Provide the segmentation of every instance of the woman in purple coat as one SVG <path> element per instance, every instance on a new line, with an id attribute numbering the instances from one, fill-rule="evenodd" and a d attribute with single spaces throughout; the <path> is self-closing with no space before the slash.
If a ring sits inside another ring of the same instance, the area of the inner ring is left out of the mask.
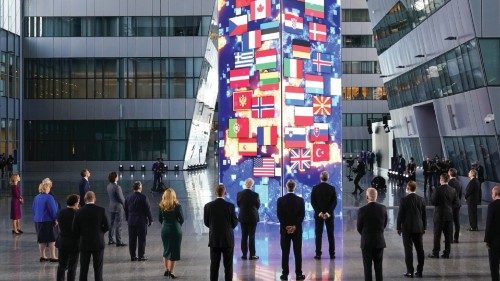
<path id="1" fill-rule="evenodd" d="M 10 178 L 11 192 L 12 196 L 11 201 L 11 211 L 12 229 L 12 233 L 17 234 L 22 234 L 23 232 L 20 227 L 21 211 L 21 206 L 23 203 L 23 199 L 21 195 L 21 191 L 19 186 L 20 178 L 19 174 L 13 174 Z"/>

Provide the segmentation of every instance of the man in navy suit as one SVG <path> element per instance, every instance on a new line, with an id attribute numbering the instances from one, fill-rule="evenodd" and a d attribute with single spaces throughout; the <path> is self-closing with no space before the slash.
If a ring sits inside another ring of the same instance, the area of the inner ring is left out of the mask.
<path id="1" fill-rule="evenodd" d="M 145 261 L 148 259 L 145 255 L 145 251 L 147 230 L 147 226 L 151 226 L 153 220 L 149 202 L 147 198 L 142 192 L 142 185 L 140 181 L 136 181 L 133 185 L 134 192 L 128 196 L 125 202 L 125 216 L 128 223 L 129 237 L 129 250 L 131 258 L 131 261 Z M 138 256 L 136 256 L 136 246 L 138 243 Z"/>
<path id="2" fill-rule="evenodd" d="M 293 248 L 295 259 L 295 266 L 296 280 L 304 280 L 306 276 L 302 274 L 302 225 L 305 215 L 305 206 L 304 199 L 294 194 L 296 184 L 293 180 L 289 180 L 286 184 L 288 193 L 277 200 L 277 214 L 280 224 L 280 241 L 282 253 L 282 274 L 280 277 L 281 280 L 287 280 L 289 272 L 289 257 L 291 242 L 293 242 Z"/>
<path id="3" fill-rule="evenodd" d="M 216 189 L 217 198 L 213 201 L 208 203 L 204 206 L 204 223 L 209 229 L 209 242 L 211 263 L 210 268 L 210 281 L 217 281 L 221 257 L 222 254 L 225 273 L 225 281 L 231 281 L 233 278 L 233 265 L 234 243 L 234 228 L 238 225 L 238 220 L 236 216 L 234 203 L 233 204 L 223 199 L 227 192 L 223 184 L 219 184 Z"/>
<path id="4" fill-rule="evenodd" d="M 248 178 L 245 182 L 245 189 L 237 193 L 237 204 L 240 209 L 238 218 L 240 222 L 242 234 L 241 245 L 242 255 L 242 259 L 247 259 L 247 255 L 248 249 L 250 254 L 249 259 L 251 260 L 255 260 L 259 258 L 256 254 L 255 245 L 255 235 L 257 223 L 259 222 L 259 215 L 258 211 L 260 204 L 259 194 L 251 190 L 254 184 L 254 179 Z"/>
<path id="5" fill-rule="evenodd" d="M 90 171 L 87 169 L 83 169 L 81 172 L 81 176 L 82 178 L 79 184 L 79 194 L 81 199 L 85 198 L 85 194 L 89 191 L 90 191 L 90 185 L 89 181 L 90 175 Z M 85 200 L 80 200 L 80 207 L 86 204 L 84 201 Z"/>
<path id="6" fill-rule="evenodd" d="M 500 185 L 496 185 L 492 190 L 492 202 L 488 206 L 485 235 L 484 241 L 488 249 L 490 268 L 492 281 L 500 281 L 499 274 L 500 248 Z"/>

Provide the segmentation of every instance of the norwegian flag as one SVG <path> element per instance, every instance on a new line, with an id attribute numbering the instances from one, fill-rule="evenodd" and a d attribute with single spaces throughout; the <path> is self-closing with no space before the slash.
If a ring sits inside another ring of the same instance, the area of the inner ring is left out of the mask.
<path id="1" fill-rule="evenodd" d="M 252 98 L 252 118 L 274 118 L 275 113 L 274 100 L 274 96 L 265 96 L 261 97 L 256 97 Z"/>
<path id="2" fill-rule="evenodd" d="M 321 24 L 312 22 L 310 23 L 309 24 L 309 39 L 312 40 L 323 42 L 326 42 L 327 40 L 327 32 L 326 25 Z"/>
<path id="3" fill-rule="evenodd" d="M 332 102 L 331 97 L 325 96 L 313 96 L 313 114 L 316 115 L 327 115 L 327 116 L 331 115 L 331 106 Z"/>
<path id="4" fill-rule="evenodd" d="M 291 169 L 293 170 L 298 169 L 299 171 L 303 171 L 306 169 L 310 168 L 311 164 L 311 150 L 309 149 L 291 149 L 290 151 L 290 155 Z"/>

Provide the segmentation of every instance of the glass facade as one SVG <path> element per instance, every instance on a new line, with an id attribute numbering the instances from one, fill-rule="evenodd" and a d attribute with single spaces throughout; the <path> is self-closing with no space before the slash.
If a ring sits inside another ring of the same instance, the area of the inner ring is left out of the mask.
<path id="1" fill-rule="evenodd" d="M 65 120 L 58 120 L 54 121 L 25 121 L 25 133 L 24 152 L 26 161 L 151 161 L 161 156 L 166 160 L 183 160 L 190 126 L 192 120 Z"/>
<path id="2" fill-rule="evenodd" d="M 491 86 L 500 86 L 500 38 L 489 38 L 487 39 L 479 39 L 481 50 L 482 57 L 486 59 L 483 60 L 486 77 L 487 84 Z"/>
<path id="3" fill-rule="evenodd" d="M 395 138 L 398 154 L 402 154 L 404 158 L 405 158 L 407 163 L 412 156 L 419 167 L 423 162 L 423 157 L 420 145 L 420 141 L 419 138 L 397 138 L 396 140 Z"/>
<path id="4" fill-rule="evenodd" d="M 0 28 L 15 34 L 20 35 L 21 10 L 21 1 L 17 0 L 0 0 Z"/>
<path id="5" fill-rule="evenodd" d="M 369 121 L 373 122 L 377 122 L 382 121 L 383 117 L 383 116 L 387 116 L 390 120 L 390 114 L 388 113 L 344 113 L 343 115 L 342 113 L 343 123 L 343 127 L 354 127 L 367 126 L 368 122 Z"/>
<path id="6" fill-rule="evenodd" d="M 443 137 L 444 144 L 447 154 L 453 165 L 458 170 L 460 175 L 466 175 L 471 166 L 475 161 L 479 161 L 485 169 L 485 179 L 491 181 L 500 182 L 500 160 L 498 148 L 500 144 L 499 141 L 499 135 L 495 136 L 473 136 L 451 137 Z"/>
<path id="7" fill-rule="evenodd" d="M 342 22 L 369 22 L 370 20 L 369 15 L 369 11 L 366 9 L 343 9 L 341 10 L 342 16 Z"/>
<path id="8" fill-rule="evenodd" d="M 343 35 L 342 38 L 342 47 L 345 48 L 372 48 L 374 47 L 373 36 L 371 35 Z"/>
<path id="9" fill-rule="evenodd" d="M 343 87 L 342 92 L 343 100 L 387 100 L 387 95 L 384 87 Z"/>
<path id="10" fill-rule="evenodd" d="M 342 140 L 343 144 L 343 153 L 352 153 L 356 154 L 361 152 L 362 151 L 371 151 L 372 149 L 372 143 L 371 139 L 344 139 Z"/>
<path id="11" fill-rule="evenodd" d="M 402 38 L 450 0 L 399 0 L 377 24 L 373 29 L 375 42 L 378 54 L 382 53 Z"/>
<path id="12" fill-rule="evenodd" d="M 24 17 L 24 34 L 28 37 L 148 37 L 171 36 L 207 36 L 210 27 L 211 17 L 207 16 L 174 16 L 152 17 L 135 17 Z"/>
<path id="13" fill-rule="evenodd" d="M 378 61 L 343 61 L 342 64 L 342 68 L 343 74 L 381 74 L 380 69 Z"/>
<path id="14" fill-rule="evenodd" d="M 177 98 L 193 98 L 198 84 L 203 58 L 75 58 L 63 59 L 59 58 L 47 59 L 25 59 L 25 97 L 29 99 L 58 99 L 62 98 L 85 99 L 97 99 L 104 98 L 115 99 L 119 98 L 126 99 Z"/>
<path id="15" fill-rule="evenodd" d="M 474 39 L 463 44 L 385 83 L 385 87 L 387 92 L 389 107 L 391 110 L 430 100 L 468 91 L 485 86 L 484 78 L 482 70 L 481 58 L 479 52 L 478 42 Z"/>

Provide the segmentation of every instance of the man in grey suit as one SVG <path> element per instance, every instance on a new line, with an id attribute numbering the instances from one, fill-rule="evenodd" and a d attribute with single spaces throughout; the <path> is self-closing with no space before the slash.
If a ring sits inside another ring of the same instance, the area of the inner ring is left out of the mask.
<path id="1" fill-rule="evenodd" d="M 118 176 L 116 172 L 111 172 L 108 176 L 109 183 L 107 186 L 107 191 L 109 198 L 109 203 L 110 219 L 111 223 L 108 235 L 109 240 L 108 244 L 110 245 L 115 244 L 114 237 L 116 237 L 116 247 L 122 247 L 127 245 L 121 241 L 121 225 L 123 220 L 125 199 L 121 187 L 117 184 L 118 180 Z"/>

